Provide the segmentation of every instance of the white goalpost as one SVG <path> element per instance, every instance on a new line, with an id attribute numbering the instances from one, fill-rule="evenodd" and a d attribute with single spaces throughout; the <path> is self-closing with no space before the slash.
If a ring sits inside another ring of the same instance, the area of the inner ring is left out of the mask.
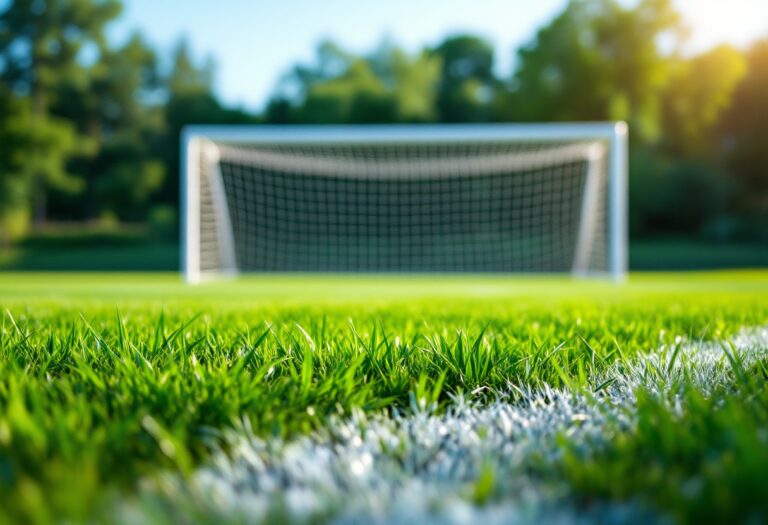
<path id="1" fill-rule="evenodd" d="M 627 271 L 627 128 L 624 122 L 526 124 L 302 126 L 186 126 L 181 135 L 181 258 L 184 276 L 190 283 L 217 276 L 254 272 L 495 272 L 506 273 L 565 272 L 622 279 Z"/>

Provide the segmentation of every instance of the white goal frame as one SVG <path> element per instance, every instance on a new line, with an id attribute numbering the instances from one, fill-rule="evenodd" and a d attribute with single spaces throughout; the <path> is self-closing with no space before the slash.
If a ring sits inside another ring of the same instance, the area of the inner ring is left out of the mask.
<path id="1" fill-rule="evenodd" d="M 553 143 L 567 141 L 602 141 L 608 145 L 608 235 L 609 277 L 616 281 L 624 281 L 628 268 L 628 127 L 624 121 L 612 122 L 439 125 L 188 125 L 183 128 L 181 136 L 180 167 L 181 269 L 187 282 L 196 283 L 202 279 L 200 268 L 200 152 L 211 141 L 262 144 L 339 144 L 446 143 L 468 144 L 495 141 L 509 141 L 537 143 Z M 227 231 L 228 216 L 223 218 L 219 225 L 225 251 L 233 253 L 231 228 Z M 237 269 L 233 258 L 219 274 L 236 274 Z M 214 190 L 213 199 L 225 198 L 223 192 Z M 575 263 L 572 273 L 576 275 L 584 274 Z M 589 182 L 583 198 L 589 199 Z M 219 202 L 225 209 L 227 202 Z M 584 202 L 583 211 L 588 208 Z"/>

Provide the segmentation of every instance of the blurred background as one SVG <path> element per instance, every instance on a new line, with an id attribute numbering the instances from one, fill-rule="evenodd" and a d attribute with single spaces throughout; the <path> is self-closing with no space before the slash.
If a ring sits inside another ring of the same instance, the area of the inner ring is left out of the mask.
<path id="1" fill-rule="evenodd" d="M 0 0 L 0 270 L 178 270 L 179 130 L 187 123 L 426 123 L 627 120 L 631 131 L 630 180 L 631 268 L 637 270 L 768 266 L 768 3 L 764 0 L 506 0 L 395 0 L 387 2 L 332 1 L 192 0 Z"/>

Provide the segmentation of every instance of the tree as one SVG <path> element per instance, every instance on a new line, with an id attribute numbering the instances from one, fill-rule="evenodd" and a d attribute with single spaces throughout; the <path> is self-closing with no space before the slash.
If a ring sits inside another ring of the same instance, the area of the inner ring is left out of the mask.
<path id="1" fill-rule="evenodd" d="M 492 46 L 486 41 L 473 35 L 456 35 L 448 38 L 430 52 L 441 61 L 441 68 L 437 104 L 440 122 L 464 122 L 488 120 L 490 115 L 488 110 L 496 84 L 496 79 L 493 72 L 494 52 Z"/>
<path id="2" fill-rule="evenodd" d="M 316 82 L 308 87 L 306 97 L 298 113 L 299 120 L 303 122 L 316 123 L 348 123 L 393 122 L 397 119 L 395 99 L 374 72 L 367 61 L 361 58 L 355 58 L 341 74 L 336 77 Z"/>
<path id="3" fill-rule="evenodd" d="M 747 53 L 747 74 L 736 88 L 732 97 L 733 101 L 724 119 L 722 136 L 726 147 L 726 163 L 735 177 L 745 187 L 745 196 L 741 203 L 742 210 L 768 216 L 768 148 L 765 141 L 768 135 L 768 60 L 768 38 L 755 43 Z"/>
<path id="4" fill-rule="evenodd" d="M 441 69 L 441 60 L 424 50 L 411 56 L 391 42 L 384 41 L 374 53 L 367 57 L 367 61 L 373 71 L 393 98 L 397 113 L 396 120 L 400 122 L 429 122 L 438 119 L 436 101 Z"/>
<path id="5" fill-rule="evenodd" d="M 312 123 L 390 122 L 396 118 L 394 101 L 384 84 L 367 60 L 346 51 L 332 41 L 322 41 L 315 50 L 315 61 L 311 64 L 297 64 L 282 78 L 276 94 L 271 100 L 267 114 L 270 119 L 276 117 L 289 122 Z"/>
<path id="6" fill-rule="evenodd" d="M 53 111 L 77 125 L 80 134 L 88 138 L 93 147 L 92 151 L 75 159 L 72 164 L 85 179 L 85 194 L 73 203 L 67 214 L 79 219 L 96 217 L 108 211 L 123 219 L 138 220 L 146 215 L 146 204 L 162 183 L 165 173 L 158 151 L 158 143 L 165 130 L 161 108 L 153 100 L 159 97 L 160 81 L 155 54 L 139 35 L 133 35 L 122 47 L 101 49 L 98 60 L 88 69 L 88 84 L 66 84 L 59 89 L 61 103 L 53 106 Z"/>
<path id="7" fill-rule="evenodd" d="M 369 56 L 357 56 L 344 50 L 331 42 L 323 42 L 318 47 L 314 64 L 295 66 L 282 80 L 277 93 L 272 99 L 267 109 L 267 120 L 271 122 L 342 123 L 426 122 L 435 119 L 435 89 L 439 76 L 439 60 L 424 52 L 410 56 L 392 44 L 385 42 Z"/>
<path id="8" fill-rule="evenodd" d="M 689 59 L 680 59 L 674 66 L 667 84 L 662 94 L 662 105 L 663 149 L 666 154 L 718 162 L 721 151 L 718 136 L 721 121 L 731 104 L 734 91 L 746 72 L 747 66 L 745 58 L 742 53 L 727 45 L 722 45 Z"/>
<path id="9" fill-rule="evenodd" d="M 719 215 L 727 213 L 734 186 L 715 163 L 714 131 L 742 71 L 738 57 L 729 49 L 724 47 L 691 59 L 684 58 L 679 50 L 687 34 L 682 21 L 669 0 L 640 0 L 634 7 L 615 0 L 571 0 L 561 14 L 539 31 L 531 43 L 519 50 L 517 68 L 509 91 L 499 105 L 508 119 L 553 121 L 628 120 L 632 131 L 630 158 L 630 222 L 633 235 L 667 233 L 698 235 Z"/>
<path id="10" fill-rule="evenodd" d="M 73 126 L 53 116 L 50 110 L 52 104 L 56 103 L 56 89 L 62 82 L 83 83 L 87 81 L 83 66 L 79 60 L 82 52 L 90 46 L 99 46 L 104 42 L 103 29 L 105 24 L 119 14 L 120 6 L 116 0 L 15 0 L 0 16 L 0 58 L 3 64 L 1 78 L 14 95 L 28 98 L 30 107 L 27 141 L 23 141 L 24 151 L 15 153 L 24 156 L 26 185 L 34 191 L 36 221 L 46 220 L 46 196 L 48 189 L 77 190 L 81 185 L 75 176 L 67 171 L 66 164 L 69 156 L 88 145 L 77 137 Z"/>
<path id="11" fill-rule="evenodd" d="M 164 179 L 161 190 L 156 196 L 160 203 L 177 203 L 179 192 L 179 144 L 182 128 L 189 124 L 241 124 L 258 122 L 257 118 L 243 110 L 228 108 L 221 104 L 214 93 L 213 86 L 215 67 L 213 60 L 209 58 L 197 65 L 188 42 L 182 39 L 177 45 L 173 53 L 171 72 L 161 79 L 161 88 L 164 101 L 162 115 L 166 128 L 163 138 L 158 145 L 160 156 L 168 174 Z"/>
<path id="12" fill-rule="evenodd" d="M 691 58 L 678 58 L 672 63 L 667 84 L 661 94 L 661 124 L 663 132 L 658 147 L 646 152 L 635 150 L 633 154 L 633 168 L 630 186 L 632 224 L 634 232 L 695 235 L 722 230 L 732 206 L 732 201 L 739 196 L 739 188 L 723 169 L 722 152 L 718 136 L 721 119 L 731 102 L 734 89 L 745 72 L 745 60 L 741 54 L 729 46 L 721 46 Z"/>
<path id="13" fill-rule="evenodd" d="M 516 120 L 630 120 L 636 137 L 655 139 L 660 135 L 660 96 L 668 80 L 672 58 L 684 35 L 681 19 L 668 0 L 642 0 L 634 7 L 625 7 L 616 0 L 571 0 L 563 12 L 538 32 L 532 42 L 519 50 L 512 92 L 506 105 L 507 117 Z M 672 42 L 667 51 L 659 44 L 663 41 Z"/>
<path id="14" fill-rule="evenodd" d="M 70 123 L 62 119 L 51 117 L 41 119 L 34 113 L 29 98 L 20 97 L 2 89 L 0 93 L 0 219 L 4 230 L 18 234 L 25 232 L 30 200 L 34 193 L 41 174 L 45 175 L 45 183 L 77 190 L 80 182 L 65 171 L 65 161 L 76 148 L 74 130 Z"/>

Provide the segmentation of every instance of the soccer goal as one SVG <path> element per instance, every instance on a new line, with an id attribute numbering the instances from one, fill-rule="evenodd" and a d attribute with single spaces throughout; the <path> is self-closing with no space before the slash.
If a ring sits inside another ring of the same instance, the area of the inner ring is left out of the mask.
<path id="1" fill-rule="evenodd" d="M 208 276 L 254 272 L 568 272 L 578 275 L 602 275 L 621 280 L 627 267 L 627 125 L 619 123 L 490 124 L 476 125 L 250 126 L 189 126 L 183 131 L 181 156 L 182 260 L 186 279 L 194 283 Z"/>

